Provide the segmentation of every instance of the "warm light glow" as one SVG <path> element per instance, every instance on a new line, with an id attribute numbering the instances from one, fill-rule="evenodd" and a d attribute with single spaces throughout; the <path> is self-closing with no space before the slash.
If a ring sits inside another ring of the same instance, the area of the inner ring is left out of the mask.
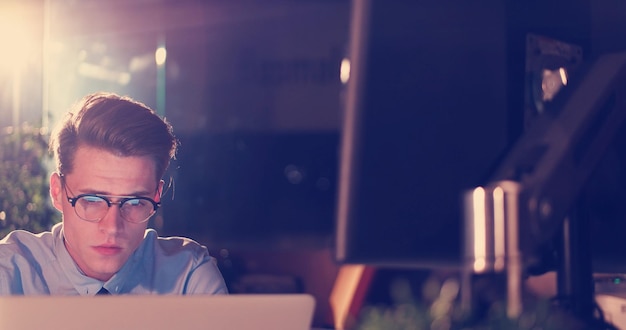
<path id="1" fill-rule="evenodd" d="M 494 218 L 494 252 L 495 256 L 494 267 L 495 271 L 503 271 L 505 266 L 505 246 L 506 242 L 505 229 L 505 214 L 504 191 L 501 187 L 497 187 L 493 190 Z"/>
<path id="2" fill-rule="evenodd" d="M 566 86 L 568 82 L 567 73 L 566 69 L 562 67 L 560 69 L 559 67 L 559 72 L 561 79 L 562 84 L 565 86 Z"/>
<path id="3" fill-rule="evenodd" d="M 344 58 L 341 63 L 340 70 L 340 79 L 343 84 L 345 84 L 348 82 L 350 75 L 350 60 L 346 58 Z"/>
<path id="4" fill-rule="evenodd" d="M 130 72 L 138 72 L 154 68 L 155 60 L 155 54 L 151 53 L 145 53 L 147 54 L 137 55 L 132 57 L 129 64 L 128 68 Z"/>
<path id="5" fill-rule="evenodd" d="M 27 6 L 21 7 L 6 5 L 0 5 L 0 67 L 9 68 L 13 68 L 24 65 L 27 61 L 37 55 L 37 45 L 41 43 L 41 39 L 36 32 L 38 32 L 37 26 L 28 15 Z"/>
<path id="6" fill-rule="evenodd" d="M 83 76 L 91 78 L 105 81 L 114 82 L 124 86 L 130 82 L 131 78 L 130 73 L 110 70 L 101 66 L 83 62 L 79 64 L 78 69 L 78 73 Z"/>
<path id="7" fill-rule="evenodd" d="M 474 271 L 479 273 L 485 270 L 486 266 L 486 227 L 485 192 L 484 188 L 480 187 L 474 189 L 473 193 L 474 231 Z"/>
<path id="8" fill-rule="evenodd" d="M 350 322 L 355 320 L 349 320 L 355 315 L 350 315 L 351 309 L 356 302 L 354 300 L 359 298 L 359 286 L 367 284 L 368 281 L 367 276 L 373 271 L 364 265 L 355 264 L 353 265 L 342 265 L 338 273 L 329 299 L 334 320 L 334 325 L 336 330 L 342 330 L 350 328 Z"/>
<path id="9" fill-rule="evenodd" d="M 565 68 L 561 67 L 553 71 L 552 70 L 544 69 L 542 75 L 542 84 L 541 86 L 543 94 L 543 101 L 551 101 L 555 96 L 561 89 L 562 87 L 566 86 L 568 82 L 567 77 L 567 72 Z"/>
<path id="10" fill-rule="evenodd" d="M 155 52 L 155 60 L 157 65 L 160 66 L 165 64 L 167 55 L 167 52 L 165 47 L 159 47 Z"/>

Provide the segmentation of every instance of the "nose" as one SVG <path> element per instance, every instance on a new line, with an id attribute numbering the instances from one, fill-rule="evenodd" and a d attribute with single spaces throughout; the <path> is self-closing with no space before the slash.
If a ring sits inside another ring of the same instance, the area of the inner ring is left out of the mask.
<path id="1" fill-rule="evenodd" d="M 124 225 L 124 221 L 121 215 L 119 205 L 112 203 L 108 210 L 106 214 L 98 223 L 99 230 L 109 235 L 113 235 L 117 233 L 121 230 Z"/>

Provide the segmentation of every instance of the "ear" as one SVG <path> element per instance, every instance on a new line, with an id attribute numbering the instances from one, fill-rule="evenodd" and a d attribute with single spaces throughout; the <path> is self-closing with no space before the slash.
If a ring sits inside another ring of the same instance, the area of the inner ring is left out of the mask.
<path id="1" fill-rule="evenodd" d="M 62 212 L 63 198 L 63 189 L 60 175 L 57 173 L 53 173 L 50 177 L 50 196 L 53 204 L 56 209 Z"/>

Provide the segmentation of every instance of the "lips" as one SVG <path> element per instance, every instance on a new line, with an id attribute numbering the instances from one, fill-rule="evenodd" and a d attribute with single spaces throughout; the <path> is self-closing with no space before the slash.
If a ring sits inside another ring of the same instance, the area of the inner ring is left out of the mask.
<path id="1" fill-rule="evenodd" d="M 99 245 L 101 246 L 96 246 L 92 248 L 98 253 L 102 255 L 107 256 L 116 255 L 122 252 L 122 248 L 118 246 L 104 245 Z"/>

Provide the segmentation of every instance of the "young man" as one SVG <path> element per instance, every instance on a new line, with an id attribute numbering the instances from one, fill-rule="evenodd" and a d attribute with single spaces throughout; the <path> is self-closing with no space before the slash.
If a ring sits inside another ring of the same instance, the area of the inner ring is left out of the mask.
<path id="1" fill-rule="evenodd" d="M 162 177 L 176 151 L 177 143 L 170 125 L 146 106 L 129 98 L 112 94 L 96 93 L 87 96 L 75 106 L 51 137 L 50 147 L 55 156 L 56 168 L 50 179 L 50 193 L 53 204 L 62 214 L 64 220 L 49 231 L 37 235 L 24 231 L 14 231 L 0 241 L 0 294 L 28 295 L 39 294 L 61 295 L 130 294 L 226 294 L 227 288 L 214 258 L 210 256 L 206 248 L 187 238 L 173 237 L 168 238 L 158 237 L 154 229 L 147 229 L 148 219 L 159 209 L 164 183 Z"/>

